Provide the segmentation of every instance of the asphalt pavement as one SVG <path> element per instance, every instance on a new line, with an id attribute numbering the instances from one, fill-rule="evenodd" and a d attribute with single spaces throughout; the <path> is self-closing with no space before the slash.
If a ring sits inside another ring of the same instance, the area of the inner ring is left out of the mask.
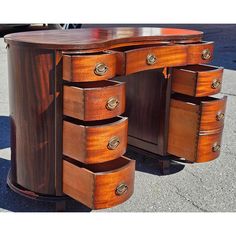
<path id="1" fill-rule="evenodd" d="M 208 32 L 208 39 L 211 38 L 216 42 L 222 42 L 225 44 L 218 46 L 217 54 L 224 55 L 220 58 L 216 59 L 216 65 L 222 65 L 226 68 L 224 72 L 223 85 L 221 95 L 227 95 L 228 97 L 221 155 L 218 159 L 207 163 L 195 164 L 173 163 L 169 175 L 162 175 L 158 169 L 158 164 L 156 160 L 132 151 L 128 150 L 126 156 L 136 159 L 135 186 L 135 191 L 133 195 L 129 200 L 122 204 L 113 208 L 96 211 L 97 212 L 231 212 L 236 211 L 236 114 L 235 110 L 236 106 L 236 75 L 234 57 L 236 51 L 231 38 L 236 38 L 236 25 L 229 27 L 225 26 L 225 32 L 223 26 L 209 29 L 205 26 L 205 31 Z M 0 211 L 27 212 L 47 212 L 54 211 L 54 204 L 30 200 L 11 191 L 6 185 L 6 181 L 7 173 L 10 167 L 9 110 L 7 70 L 7 58 L 5 46 L 2 38 L 0 38 Z M 88 212 L 91 210 L 79 203 L 71 199 L 67 205 L 67 211 L 84 212 Z M 222 53 L 222 48 L 228 49 L 227 53 Z"/>

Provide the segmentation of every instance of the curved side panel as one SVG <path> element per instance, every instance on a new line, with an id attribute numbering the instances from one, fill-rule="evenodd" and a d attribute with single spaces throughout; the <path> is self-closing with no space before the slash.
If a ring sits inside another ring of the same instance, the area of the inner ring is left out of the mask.
<path id="1" fill-rule="evenodd" d="M 18 47 L 10 45 L 8 49 L 9 88 L 10 96 L 11 137 L 11 141 L 12 177 L 12 181 L 31 191 L 38 193 L 51 195 L 55 194 L 55 153 L 54 149 L 55 145 L 54 135 L 55 127 L 55 110 L 54 105 L 55 101 L 54 96 L 55 92 L 54 83 L 54 51 Z"/>

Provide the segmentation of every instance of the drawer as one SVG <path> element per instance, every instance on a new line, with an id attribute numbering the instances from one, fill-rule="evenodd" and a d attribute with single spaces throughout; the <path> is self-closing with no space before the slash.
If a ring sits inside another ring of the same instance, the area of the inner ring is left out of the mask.
<path id="1" fill-rule="evenodd" d="M 213 58 L 214 42 L 207 42 L 201 41 L 203 42 L 193 43 L 183 43 L 179 45 L 187 46 L 187 64 L 192 64 L 190 65 L 197 64 L 205 64 L 210 62 Z"/>
<path id="2" fill-rule="evenodd" d="M 219 151 L 213 151 L 213 146 L 215 145 L 216 141 L 220 143 L 222 130 L 224 123 L 224 116 L 227 97 L 224 97 L 220 99 L 208 97 L 200 98 L 202 99 L 178 95 L 174 95 L 171 100 L 170 109 L 168 143 L 168 153 L 172 154 L 179 157 L 182 157 L 189 161 L 198 162 L 210 160 L 214 159 L 219 155 Z"/>
<path id="3" fill-rule="evenodd" d="M 114 77 L 116 74 L 116 57 L 115 53 L 110 53 L 100 52 L 102 53 L 79 54 L 67 54 L 63 55 L 63 80 L 74 82 L 79 82 L 94 81 L 105 80 Z"/>
<path id="4" fill-rule="evenodd" d="M 199 97 L 211 95 L 219 93 L 221 89 L 223 71 L 223 67 L 218 67 L 207 65 L 191 65 L 180 67 L 173 68 L 172 73 L 172 91 L 192 96 Z"/>
<path id="5" fill-rule="evenodd" d="M 220 154 L 221 144 L 222 134 L 222 130 L 220 130 L 217 132 L 212 134 L 208 134 L 200 133 L 199 137 L 198 138 L 197 150 L 196 154 L 196 158 L 195 162 L 206 162 L 212 160 L 213 160 L 219 156 Z"/>
<path id="6" fill-rule="evenodd" d="M 205 42 L 207 43 L 192 44 L 188 45 L 188 64 L 194 64 L 209 63 L 211 60 L 212 62 L 213 57 L 214 43 L 212 42 Z"/>
<path id="7" fill-rule="evenodd" d="M 86 121 L 99 120 L 111 118 L 117 116 L 121 114 L 125 111 L 125 83 L 106 80 L 108 81 L 87 82 L 79 83 L 75 83 L 68 85 L 64 85 L 63 108 L 64 115 Z"/>
<path id="8" fill-rule="evenodd" d="M 126 61 L 126 75 L 140 71 L 154 69 L 158 68 L 178 66 L 187 64 L 187 47 L 185 46 L 176 45 L 172 46 L 167 46 L 149 47 L 130 50 L 125 51 Z"/>
<path id="9" fill-rule="evenodd" d="M 119 204 L 124 202 L 132 195 L 134 188 L 135 161 L 129 159 L 125 157 L 121 157 L 117 159 L 106 163 L 89 165 L 82 165 L 78 163 L 72 163 L 63 159 L 63 192 L 78 201 L 93 209 L 98 209 L 111 207 Z"/>
<path id="10" fill-rule="evenodd" d="M 128 119 L 124 117 L 116 117 L 108 120 L 106 120 L 85 122 L 77 120 L 65 120 L 63 123 L 63 155 L 67 156 L 71 158 L 87 164 L 104 162 L 112 160 L 122 155 L 126 152 L 127 142 Z"/>

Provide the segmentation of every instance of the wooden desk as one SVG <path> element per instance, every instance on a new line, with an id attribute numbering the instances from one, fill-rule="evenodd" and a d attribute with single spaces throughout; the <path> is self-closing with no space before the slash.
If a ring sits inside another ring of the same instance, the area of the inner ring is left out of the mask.
<path id="1" fill-rule="evenodd" d="M 135 162 L 123 156 L 126 151 L 127 143 L 139 149 L 168 158 L 172 155 L 193 162 L 206 162 L 219 157 L 226 102 L 226 98 L 213 98 L 209 96 L 220 92 L 222 79 L 223 68 L 207 65 L 213 58 L 213 42 L 202 41 L 203 32 L 189 30 L 161 28 L 106 28 L 104 29 L 84 29 L 64 31 L 41 31 L 12 34 L 5 36 L 8 52 L 11 129 L 11 175 L 9 181 L 9 186 L 20 193 L 32 197 L 59 197 L 67 195 L 94 209 L 111 207 L 127 200 L 133 194 Z"/>

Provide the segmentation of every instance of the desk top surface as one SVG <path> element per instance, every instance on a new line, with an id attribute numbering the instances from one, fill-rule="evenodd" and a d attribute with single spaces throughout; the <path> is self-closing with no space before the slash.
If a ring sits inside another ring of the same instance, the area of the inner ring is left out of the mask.
<path id="1" fill-rule="evenodd" d="M 25 46 L 30 46 L 51 49 L 98 49 L 107 48 L 111 47 L 115 45 L 120 45 L 125 46 L 134 43 L 149 43 L 157 41 L 163 42 L 178 41 L 184 41 L 197 42 L 201 40 L 204 32 L 199 31 L 183 29 L 167 28 L 157 28 L 139 27 L 135 28 L 125 27 L 120 27 L 118 28 L 86 28 L 70 30 L 51 30 L 33 31 L 9 34 L 5 36 L 5 42 L 9 44 L 13 44 Z"/>

